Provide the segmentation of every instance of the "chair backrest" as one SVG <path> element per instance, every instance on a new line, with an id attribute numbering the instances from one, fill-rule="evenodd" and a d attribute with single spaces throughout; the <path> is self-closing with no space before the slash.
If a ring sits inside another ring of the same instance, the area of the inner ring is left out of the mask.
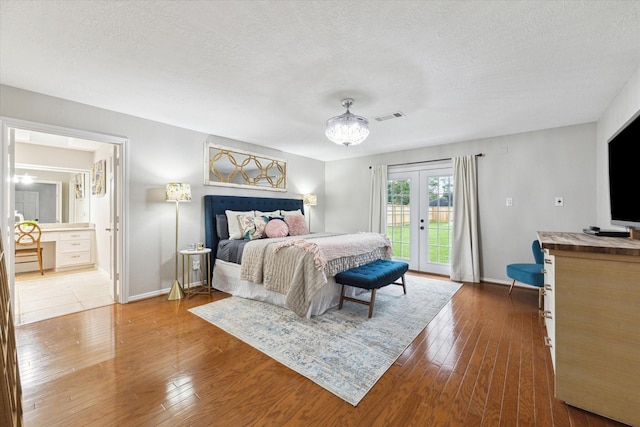
<path id="1" fill-rule="evenodd" d="M 30 246 L 35 245 L 39 248 L 40 246 L 41 230 L 37 223 L 30 221 L 25 221 L 27 222 L 16 223 L 14 228 L 15 230 L 15 238 L 16 248 Z"/>
<path id="2" fill-rule="evenodd" d="M 543 264 L 544 262 L 544 257 L 540 244 L 538 240 L 534 240 L 532 244 L 532 250 L 536 264 Z"/>

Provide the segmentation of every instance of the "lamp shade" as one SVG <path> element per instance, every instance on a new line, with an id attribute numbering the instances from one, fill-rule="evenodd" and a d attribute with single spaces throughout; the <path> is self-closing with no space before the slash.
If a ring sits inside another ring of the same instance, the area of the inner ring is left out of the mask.
<path id="1" fill-rule="evenodd" d="M 348 98 L 342 101 L 342 105 L 348 110 L 343 114 L 332 118 L 327 121 L 325 134 L 329 140 L 335 143 L 347 146 L 352 145 L 357 145 L 364 141 L 369 134 L 368 120 L 366 118 L 352 114 L 349 109 L 355 100 Z"/>
<path id="2" fill-rule="evenodd" d="M 171 202 L 191 202 L 191 190 L 189 184 L 181 183 L 168 183 L 166 186 L 165 200 Z"/>
<path id="3" fill-rule="evenodd" d="M 315 206 L 317 205 L 317 195 L 315 194 L 304 194 L 303 197 L 303 203 L 304 205 Z"/>

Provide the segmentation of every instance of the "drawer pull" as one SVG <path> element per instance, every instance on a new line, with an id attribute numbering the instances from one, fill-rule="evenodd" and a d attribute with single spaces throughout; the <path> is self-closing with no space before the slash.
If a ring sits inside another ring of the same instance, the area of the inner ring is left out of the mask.
<path id="1" fill-rule="evenodd" d="M 542 269 L 541 272 L 542 274 L 546 274 L 549 272 L 545 269 Z"/>
<path id="2" fill-rule="evenodd" d="M 552 261 L 551 260 L 547 258 L 548 259 L 544 259 L 544 263 L 547 264 L 552 264 Z"/>
<path id="3" fill-rule="evenodd" d="M 552 347 L 552 339 L 550 337 L 546 336 L 544 339 L 545 346 L 550 347 Z"/>
<path id="4" fill-rule="evenodd" d="M 545 290 L 548 291 L 552 291 L 553 289 L 551 284 L 545 284 L 544 287 Z"/>
<path id="5" fill-rule="evenodd" d="M 544 318 L 548 319 L 552 319 L 552 312 L 549 310 L 544 310 L 542 314 Z"/>

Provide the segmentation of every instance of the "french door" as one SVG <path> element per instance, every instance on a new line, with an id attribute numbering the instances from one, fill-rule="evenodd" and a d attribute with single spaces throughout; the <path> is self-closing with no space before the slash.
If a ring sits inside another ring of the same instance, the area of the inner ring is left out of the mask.
<path id="1" fill-rule="evenodd" d="M 388 175 L 387 233 L 394 250 L 394 258 L 408 262 L 411 270 L 448 275 L 450 271 L 450 260 L 453 220 L 453 172 L 450 165 L 441 165 L 432 167 L 410 168 L 402 170 L 389 170 Z"/>

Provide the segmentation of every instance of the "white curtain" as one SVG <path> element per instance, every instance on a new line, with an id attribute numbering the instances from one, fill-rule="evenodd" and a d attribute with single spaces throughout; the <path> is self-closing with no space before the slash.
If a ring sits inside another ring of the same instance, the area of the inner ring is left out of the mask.
<path id="1" fill-rule="evenodd" d="M 453 157 L 454 179 L 453 218 L 453 235 L 451 259 L 451 269 L 450 278 L 455 281 L 474 282 L 480 282 L 480 277 L 478 225 L 477 176 L 476 156 Z"/>
<path id="2" fill-rule="evenodd" d="M 387 165 L 376 165 L 371 168 L 370 205 L 369 230 L 371 232 L 386 234 L 386 225 L 387 195 Z"/>

